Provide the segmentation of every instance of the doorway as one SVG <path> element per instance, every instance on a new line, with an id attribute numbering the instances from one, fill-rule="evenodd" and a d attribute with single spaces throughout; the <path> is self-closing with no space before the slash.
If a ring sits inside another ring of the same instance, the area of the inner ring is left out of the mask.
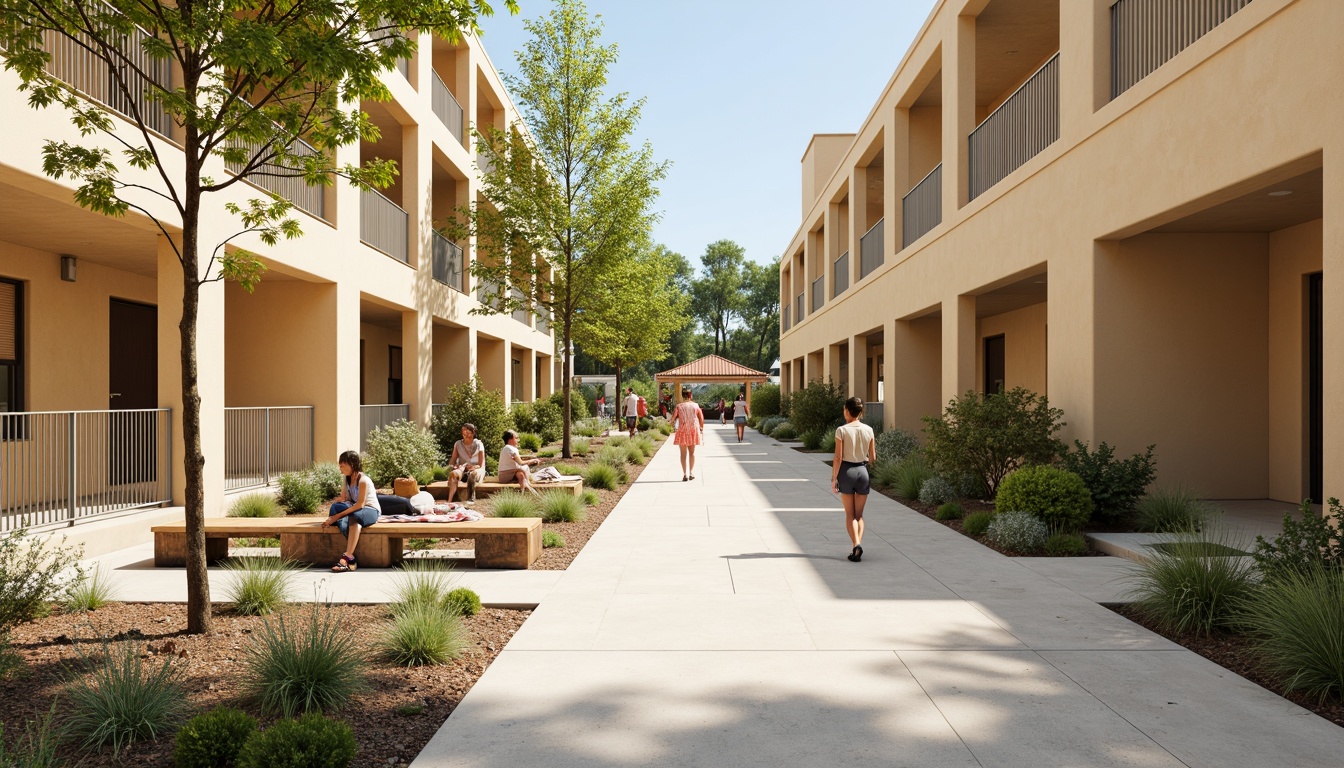
<path id="1" fill-rule="evenodd" d="M 156 477 L 158 439 L 157 414 L 152 410 L 158 407 L 157 380 L 157 310 L 156 306 L 111 299 L 109 316 L 109 411 L 135 411 L 108 414 L 108 461 L 110 482 L 115 485 L 154 481 Z"/>
<path id="2" fill-rule="evenodd" d="M 983 390 L 984 395 L 998 394 L 1005 389 L 1005 348 L 1005 336 L 1002 334 L 984 339 L 983 362 L 984 377 Z"/>
<path id="3" fill-rule="evenodd" d="M 1308 488 L 1308 496 L 1317 504 L 1323 504 L 1323 293 L 1322 272 L 1307 275 L 1307 307 L 1308 343 L 1307 378 Z"/>
<path id="4" fill-rule="evenodd" d="M 389 345 L 388 402 L 390 404 L 401 404 L 403 391 L 402 386 L 402 347 Z"/>

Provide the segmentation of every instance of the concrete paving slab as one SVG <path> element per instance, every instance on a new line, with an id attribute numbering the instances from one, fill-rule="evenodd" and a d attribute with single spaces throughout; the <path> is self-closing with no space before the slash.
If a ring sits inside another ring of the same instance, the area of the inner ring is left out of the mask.
<path id="1" fill-rule="evenodd" d="M 1115 603 L 1128 602 L 1128 593 L 1132 586 L 1129 580 L 1137 571 L 1137 565 L 1128 559 L 1113 557 L 1091 557 L 1057 558 L 1032 557 L 1028 558 L 1013 558 L 1015 562 L 1088 599 L 1100 603 Z"/>

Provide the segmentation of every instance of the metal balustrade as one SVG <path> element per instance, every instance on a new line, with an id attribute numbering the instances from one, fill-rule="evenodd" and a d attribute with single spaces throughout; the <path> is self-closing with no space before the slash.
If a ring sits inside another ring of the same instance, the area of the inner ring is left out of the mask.
<path id="1" fill-rule="evenodd" d="M 432 79 L 432 109 L 435 114 L 459 142 L 464 142 L 464 111 L 447 86 L 435 72 Z"/>
<path id="2" fill-rule="evenodd" d="M 786 305 L 782 307 L 781 314 L 781 320 L 782 332 L 790 329 L 790 307 Z"/>
<path id="3" fill-rule="evenodd" d="M 1059 138 L 1059 54 L 1057 53 L 983 121 L 969 136 L 969 197 L 973 199 L 989 189 Z"/>
<path id="4" fill-rule="evenodd" d="M 883 264 L 884 260 L 884 220 L 880 219 L 860 238 L 860 278 L 865 277 Z"/>
<path id="5" fill-rule="evenodd" d="M 432 273 L 433 279 L 462 293 L 466 293 L 466 274 L 464 260 L 464 255 L 462 249 L 436 230 L 432 235 Z"/>
<path id="6" fill-rule="evenodd" d="M 526 308 L 513 309 L 511 314 L 514 320 L 530 327 L 531 324 L 530 313 Z M 510 292 L 511 300 L 519 302 L 525 301 L 526 297 L 523 291 L 515 287 L 511 287 Z"/>
<path id="7" fill-rule="evenodd" d="M 170 409 L 30 412 L 0 414 L 0 531 L 73 523 L 106 514 L 172 503 L 172 433 Z"/>
<path id="8" fill-rule="evenodd" d="M 824 303 L 824 275 L 811 282 L 811 312 L 815 313 L 820 310 Z"/>
<path id="9" fill-rule="evenodd" d="M 1119 0 L 1110 7 L 1111 27 L 1111 98 L 1114 99 L 1193 43 L 1249 4 L 1252 0 Z"/>
<path id="10" fill-rule="evenodd" d="M 833 289 L 832 298 L 838 296 L 848 288 L 849 282 L 849 252 L 847 251 L 833 263 L 832 278 Z"/>
<path id="11" fill-rule="evenodd" d="M 373 430 L 384 428 L 401 419 L 410 420 L 410 404 L 376 404 L 374 405 L 360 405 L 360 449 L 361 453 L 368 451 L 368 436 Z"/>
<path id="12" fill-rule="evenodd" d="M 314 463 L 314 408 L 310 405 L 284 407 L 225 407 L 225 487 L 230 490 L 269 485 L 282 473 L 305 469 Z"/>
<path id="13" fill-rule="evenodd" d="M 488 306 L 494 306 L 489 299 L 499 297 L 501 289 L 500 283 L 492 279 L 480 279 L 477 289 L 476 296 L 479 302 Z"/>
<path id="14" fill-rule="evenodd" d="M 318 185 L 309 185 L 303 178 L 294 176 L 296 169 L 265 162 L 255 170 L 243 177 L 246 181 L 287 200 L 296 207 L 312 215 L 325 220 L 325 187 Z M 299 157 L 317 156 L 319 151 L 306 142 L 296 138 L 289 146 L 289 153 Z M 263 150 L 263 144 L 254 142 L 232 141 L 231 146 L 244 148 L 250 157 L 254 157 Z M 226 162 L 227 169 L 236 175 L 243 167 Z"/>
<path id="15" fill-rule="evenodd" d="M 795 297 L 795 324 L 802 322 L 805 317 L 804 310 L 804 294 L 800 293 Z"/>
<path id="16" fill-rule="evenodd" d="M 549 311 L 542 311 L 537 314 L 536 318 L 536 330 L 547 335 L 551 334 L 552 323 Z"/>
<path id="17" fill-rule="evenodd" d="M 942 187 L 941 180 L 942 164 L 940 163 L 908 192 L 902 202 L 902 248 L 907 247 L 939 224 L 942 219 Z"/>
<path id="18" fill-rule="evenodd" d="M 407 212 L 376 190 L 366 189 L 361 191 L 360 235 L 361 241 L 403 262 L 408 262 L 408 225 L 409 218 Z"/>

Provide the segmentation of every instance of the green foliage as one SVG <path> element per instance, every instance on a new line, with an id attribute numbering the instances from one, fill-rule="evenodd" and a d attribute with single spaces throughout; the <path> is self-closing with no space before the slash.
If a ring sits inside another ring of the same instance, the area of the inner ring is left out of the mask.
<path id="1" fill-rule="evenodd" d="M 295 576 L 303 567 L 294 563 L 277 561 L 269 558 L 238 558 L 229 560 L 222 568 L 233 576 L 224 586 L 224 594 L 233 605 L 236 612 L 243 615 L 258 616 L 268 615 L 287 604 L 295 597 Z"/>
<path id="2" fill-rule="evenodd" d="M 911 500 L 918 499 L 925 483 L 934 476 L 934 472 L 922 452 L 913 452 L 896 464 L 879 465 L 889 467 L 881 476 L 883 484 L 888 486 L 899 498 Z"/>
<path id="3" fill-rule="evenodd" d="M 702 275 L 691 283 L 692 312 L 713 336 L 715 354 L 724 351 L 734 319 L 745 311 L 744 269 L 747 262 L 744 249 L 738 244 L 730 240 L 719 240 L 708 245 L 701 259 Z"/>
<path id="4" fill-rule="evenodd" d="M 612 465 L 604 463 L 595 463 L 589 465 L 583 473 L 583 481 L 586 488 L 593 489 L 616 490 L 620 483 L 618 471 Z"/>
<path id="5" fill-rule="evenodd" d="M 45 537 L 31 536 L 24 527 L 0 537 L 0 636 L 6 635 L 13 627 L 43 615 L 48 602 L 58 600 L 70 586 L 84 580 L 84 569 L 78 562 L 83 556 L 83 546 L 67 547 L 63 536 L 57 544 Z"/>
<path id="6" fill-rule="evenodd" d="M 500 518 L 542 517 L 542 512 L 538 508 L 536 498 L 532 494 L 518 490 L 507 488 L 492 495 L 489 500 L 493 517 Z"/>
<path id="7" fill-rule="evenodd" d="M 958 520 L 962 518 L 964 514 L 963 506 L 955 502 L 948 502 L 940 505 L 938 508 L 935 516 L 937 520 Z"/>
<path id="8" fill-rule="evenodd" d="M 909 455 L 919 450 L 918 438 L 914 434 L 902 429 L 896 428 L 882 432 L 876 437 L 875 444 L 876 457 L 878 462 L 899 462 Z"/>
<path id="9" fill-rule="evenodd" d="M 548 530 L 543 530 L 542 535 L 542 540 L 543 548 L 561 548 L 565 547 L 565 540 L 559 533 Z"/>
<path id="10" fill-rule="evenodd" d="M 447 610 L 456 615 L 469 617 L 478 614 L 482 608 L 482 602 L 478 594 L 469 588 L 460 587 L 450 591 L 445 598 L 444 604 Z"/>
<path id="11" fill-rule="evenodd" d="M 1178 533 L 1175 542 L 1161 549 L 1150 548 L 1146 559 L 1132 578 L 1133 588 L 1130 595 L 1142 612 L 1167 631 L 1208 635 L 1235 627 L 1240 621 L 1243 608 L 1255 589 L 1251 565 L 1247 558 L 1223 554 L 1234 545 L 1224 531 L 1212 530 L 1202 534 L 1191 532 Z"/>
<path id="12" fill-rule="evenodd" d="M 604 446 L 623 448 L 628 444 L 630 438 L 625 434 L 615 434 L 608 438 L 605 442 Z"/>
<path id="13" fill-rule="evenodd" d="M 313 465 L 309 470 L 309 474 L 316 489 L 322 501 L 332 500 L 341 494 L 344 478 L 337 463 L 329 462 L 321 462 Z"/>
<path id="14" fill-rule="evenodd" d="M 563 463 L 558 463 L 552 466 L 563 476 L 577 476 L 582 474 L 582 470 L 574 465 Z"/>
<path id="15" fill-rule="evenodd" d="M 1258 651 L 1265 666 L 1283 680 L 1287 692 L 1299 691 L 1324 703 L 1327 697 L 1344 695 L 1344 570 L 1313 565 L 1301 570 L 1291 568 L 1276 572 L 1274 577 L 1254 593 L 1246 606 L 1245 623 L 1256 639 Z"/>
<path id="16" fill-rule="evenodd" d="M 958 491 L 945 479 L 936 475 L 925 480 L 920 487 L 918 498 L 921 503 L 932 505 L 940 505 L 949 500 L 956 498 Z"/>
<path id="17" fill-rule="evenodd" d="M 295 720 L 280 720 L 264 731 L 255 733 L 246 743 L 238 759 L 238 768 L 347 768 L 353 760 L 358 748 L 352 729 L 346 723 L 326 718 L 314 712 Z"/>
<path id="18" fill-rule="evenodd" d="M 397 705 L 393 710 L 396 714 L 404 716 L 413 716 L 421 714 L 425 709 L 425 705 L 419 702 L 410 703 Z"/>
<path id="19" fill-rule="evenodd" d="M 1285 514 L 1281 532 L 1271 543 L 1258 534 L 1252 555 L 1257 567 L 1266 580 L 1277 579 L 1288 573 L 1311 574 L 1320 569 L 1339 571 L 1344 568 L 1344 540 L 1330 520 L 1344 520 L 1344 512 L 1338 499 L 1328 499 L 1329 516 L 1316 515 L 1309 500 L 1303 500 L 1299 510 L 1302 519 L 1296 521 L 1291 514 Z"/>
<path id="20" fill-rule="evenodd" d="M 590 488 L 585 488 L 580 496 L 581 500 L 585 506 L 597 506 L 601 503 L 601 499 L 598 493 L 594 490 Z"/>
<path id="21" fill-rule="evenodd" d="M 751 410 L 753 415 L 762 418 L 780 414 L 780 386 L 773 384 L 765 384 L 757 387 L 753 390 L 751 396 Z"/>
<path id="22" fill-rule="evenodd" d="M 57 752 L 61 739 L 61 730 L 54 724 L 55 714 L 61 701 L 55 700 L 46 714 L 40 716 L 35 720 L 25 720 L 23 732 L 17 737 L 10 739 L 11 744 L 7 749 L 4 734 L 5 723 L 0 722 L 0 765 L 4 768 L 58 768 L 66 764 L 58 759 Z"/>
<path id="23" fill-rule="evenodd" d="M 780 441 L 791 441 L 797 439 L 797 431 L 791 422 L 785 421 L 775 426 L 770 433 L 770 437 Z"/>
<path id="24" fill-rule="evenodd" d="M 870 427 L 873 431 L 875 436 L 879 436 L 883 434 L 885 430 L 885 425 L 882 416 L 875 414 L 865 413 L 859 420 L 864 424 Z"/>
<path id="25" fill-rule="evenodd" d="M 442 467 L 435 467 L 432 472 L 431 482 L 446 482 L 450 475 L 449 468 L 440 466 Z"/>
<path id="26" fill-rule="evenodd" d="M 103 640 L 100 654 L 92 656 L 81 654 L 87 672 L 73 677 L 67 687 L 62 709 L 68 713 L 62 723 L 63 728 L 87 749 L 111 749 L 115 755 L 134 742 L 155 739 L 171 731 L 185 718 L 188 705 L 180 674 L 171 655 L 161 663 L 145 662 L 142 647 L 129 641 L 114 643 Z"/>
<path id="27" fill-rule="evenodd" d="M 806 432 L 801 437 L 801 441 L 805 449 L 813 451 L 817 451 L 821 449 L 823 438 L 823 433 L 819 432 Z"/>
<path id="28" fill-rule="evenodd" d="M 641 432 L 646 432 L 654 428 L 654 420 L 650 417 L 640 417 L 637 421 L 637 429 Z"/>
<path id="29" fill-rule="evenodd" d="M 572 455 L 580 457 L 587 456 L 590 450 L 591 441 L 587 438 L 580 437 L 572 439 L 571 444 Z"/>
<path id="30" fill-rule="evenodd" d="M 996 494 L 999 483 L 1018 467 L 1050 463 L 1064 448 L 1055 435 L 1065 424 L 1062 410 L 1049 407 L 1047 398 L 1019 387 L 999 394 L 982 395 L 972 390 L 950 401 L 942 417 L 925 417 L 926 455 L 941 475 L 956 477 L 967 471 L 979 476 L 990 494 Z"/>
<path id="31" fill-rule="evenodd" d="M 1057 557 L 1069 557 L 1086 555 L 1089 550 L 1085 537 L 1081 533 L 1060 532 L 1054 534 L 1047 539 L 1044 546 L 1045 553 L 1050 556 Z"/>
<path id="32" fill-rule="evenodd" d="M 629 454 L 624 443 L 620 444 L 612 444 L 604 445 L 595 455 L 592 461 L 597 464 L 608 464 L 614 467 L 623 469 L 625 465 L 629 462 Z"/>
<path id="33" fill-rule="evenodd" d="M 816 380 L 791 394 L 790 409 L 790 421 L 799 434 L 807 435 L 812 432 L 820 434 L 832 430 L 844 422 L 843 410 L 846 398 L 843 389 L 833 382 Z"/>
<path id="34" fill-rule="evenodd" d="M 227 513 L 228 517 L 249 518 L 270 518 L 283 517 L 285 513 L 281 508 L 275 497 L 267 493 L 252 493 L 239 496 L 233 503 Z"/>
<path id="35" fill-rule="evenodd" d="M 1156 463 L 1153 455 L 1155 446 L 1149 445 L 1145 453 L 1137 454 L 1123 460 L 1114 459 L 1114 448 L 1103 442 L 1091 453 L 1087 444 L 1075 439 L 1074 450 L 1066 450 L 1061 456 L 1061 467 L 1079 476 L 1090 492 L 1093 503 L 1093 518 L 1103 522 L 1115 522 L 1128 515 L 1156 476 Z"/>
<path id="36" fill-rule="evenodd" d="M 579 522 L 586 518 L 586 513 L 582 499 L 565 489 L 544 490 L 540 496 L 539 504 L 544 521 L 549 523 L 566 522 Z"/>
<path id="37" fill-rule="evenodd" d="M 995 510 L 1001 514 L 1007 511 L 1023 511 L 1033 515 L 1055 530 L 1077 531 L 1088 523 L 1092 510 L 1092 500 L 1088 489 L 1080 477 L 1070 472 L 1050 466 L 1038 465 L 1024 467 L 1015 471 L 1002 480 L 995 498 Z"/>
<path id="38" fill-rule="evenodd" d="M 219 706 L 209 712 L 197 716 L 188 721 L 175 735 L 174 764 L 179 768 L 227 768 L 233 765 L 247 741 L 257 730 L 257 720 L 244 712 L 223 706 Z"/>
<path id="39" fill-rule="evenodd" d="M 417 602 L 406 606 L 394 614 L 393 619 L 381 628 L 377 643 L 383 657 L 392 663 L 404 666 L 441 665 L 458 657 L 471 642 L 458 614 L 439 604 L 429 604 Z"/>
<path id="40" fill-rule="evenodd" d="M 436 607 L 442 606 L 453 580 L 450 573 L 431 560 L 417 559 L 403 561 L 401 568 L 394 582 L 390 607 L 394 615 L 399 611 L 413 606 L 426 605 Z"/>
<path id="41" fill-rule="evenodd" d="M 1182 486 L 1176 486 L 1151 492 L 1139 500 L 1136 506 L 1136 526 L 1139 531 L 1150 532 L 1174 533 L 1200 531 L 1217 512 L 1211 504 L 1201 500 L 1193 490 Z"/>
<path id="42" fill-rule="evenodd" d="M 633 465 L 643 465 L 646 461 L 646 455 L 640 444 L 635 443 L 631 443 L 626 446 L 626 462 Z"/>
<path id="43" fill-rule="evenodd" d="M 69 585 L 63 602 L 67 610 L 74 612 L 83 612 L 94 611 L 106 605 L 114 599 L 114 589 L 111 576 L 98 566 L 83 578 Z"/>
<path id="44" fill-rule="evenodd" d="M 445 453 L 432 433 L 405 419 L 400 419 L 382 428 L 376 428 L 367 436 L 368 447 L 362 457 L 363 469 L 378 487 L 390 485 L 395 479 L 432 473 L 433 468 L 442 465 L 445 460 Z"/>
<path id="45" fill-rule="evenodd" d="M 1049 529 L 1041 519 L 1027 511 L 1012 510 L 996 512 L 986 531 L 987 538 L 999 546 L 1012 552 L 1033 553 L 1044 547 L 1049 534 Z"/>
<path id="46" fill-rule="evenodd" d="M 994 518 L 994 514 L 986 511 L 981 511 L 968 514 L 963 521 L 962 528 L 965 532 L 972 536 L 979 537 L 985 535 Z"/>
<path id="47" fill-rule="evenodd" d="M 632 444 L 637 446 L 646 457 L 650 457 L 657 451 L 657 445 L 655 441 L 647 435 L 640 435 Z"/>
<path id="48" fill-rule="evenodd" d="M 576 390 L 571 390 L 571 425 L 589 417 L 591 413 L 588 402 L 584 398 L 583 393 Z M 547 400 L 563 415 L 563 390 L 557 389 Z"/>
<path id="49" fill-rule="evenodd" d="M 26 665 L 25 658 L 13 649 L 11 640 L 8 634 L 0 634 L 0 680 L 6 679 L 24 669 Z M 0 736 L 4 735 L 0 729 Z M 0 722 L 0 728 L 4 725 Z M 0 766 L 4 765 L 1 761 Z"/>
<path id="50" fill-rule="evenodd" d="M 307 472 L 298 471 L 283 473 L 279 479 L 279 492 L 276 499 L 283 509 L 290 514 L 314 514 L 323 501 L 323 490 L 318 484 L 313 475 Z M 342 480 L 338 484 L 337 496 L 340 494 L 339 486 Z"/>
<path id="51" fill-rule="evenodd" d="M 664 421 L 660 421 L 658 424 L 658 431 L 665 436 L 669 436 L 673 434 L 674 428 L 670 422 Z"/>
<path id="52" fill-rule="evenodd" d="M 526 451 L 535 452 L 540 450 L 543 443 L 539 435 L 531 433 L 521 433 L 518 439 L 520 449 Z"/>
<path id="53" fill-rule="evenodd" d="M 497 458 L 503 447 L 503 432 L 515 426 L 504 397 L 500 391 L 484 389 L 479 376 L 473 376 L 472 380 L 448 387 L 441 405 L 435 408 L 431 429 L 444 455 L 450 455 L 455 442 L 460 439 L 463 424 L 472 423 L 478 428 L 477 437 L 484 443 L 488 462 L 491 457 Z"/>
<path id="54" fill-rule="evenodd" d="M 781 424 L 787 421 L 785 417 L 777 415 L 762 418 L 755 427 L 762 435 L 771 436 L 773 430 Z"/>
<path id="55" fill-rule="evenodd" d="M 314 604 L 307 612 L 307 620 L 296 620 L 293 627 L 284 614 L 263 620 L 262 627 L 253 633 L 251 642 L 245 649 L 246 669 L 244 688 L 266 713 L 291 717 L 298 713 L 332 711 L 344 705 L 351 696 L 365 688 L 364 666 L 359 645 L 352 632 L 342 626 L 338 615 L 328 606 Z"/>

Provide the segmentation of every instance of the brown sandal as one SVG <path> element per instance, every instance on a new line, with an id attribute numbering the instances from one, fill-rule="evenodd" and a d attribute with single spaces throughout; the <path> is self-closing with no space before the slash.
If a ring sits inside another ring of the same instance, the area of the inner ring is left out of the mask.
<path id="1" fill-rule="evenodd" d="M 337 573 L 355 571 L 358 566 L 356 558 L 343 553 L 337 564 L 332 567 L 332 572 Z"/>

